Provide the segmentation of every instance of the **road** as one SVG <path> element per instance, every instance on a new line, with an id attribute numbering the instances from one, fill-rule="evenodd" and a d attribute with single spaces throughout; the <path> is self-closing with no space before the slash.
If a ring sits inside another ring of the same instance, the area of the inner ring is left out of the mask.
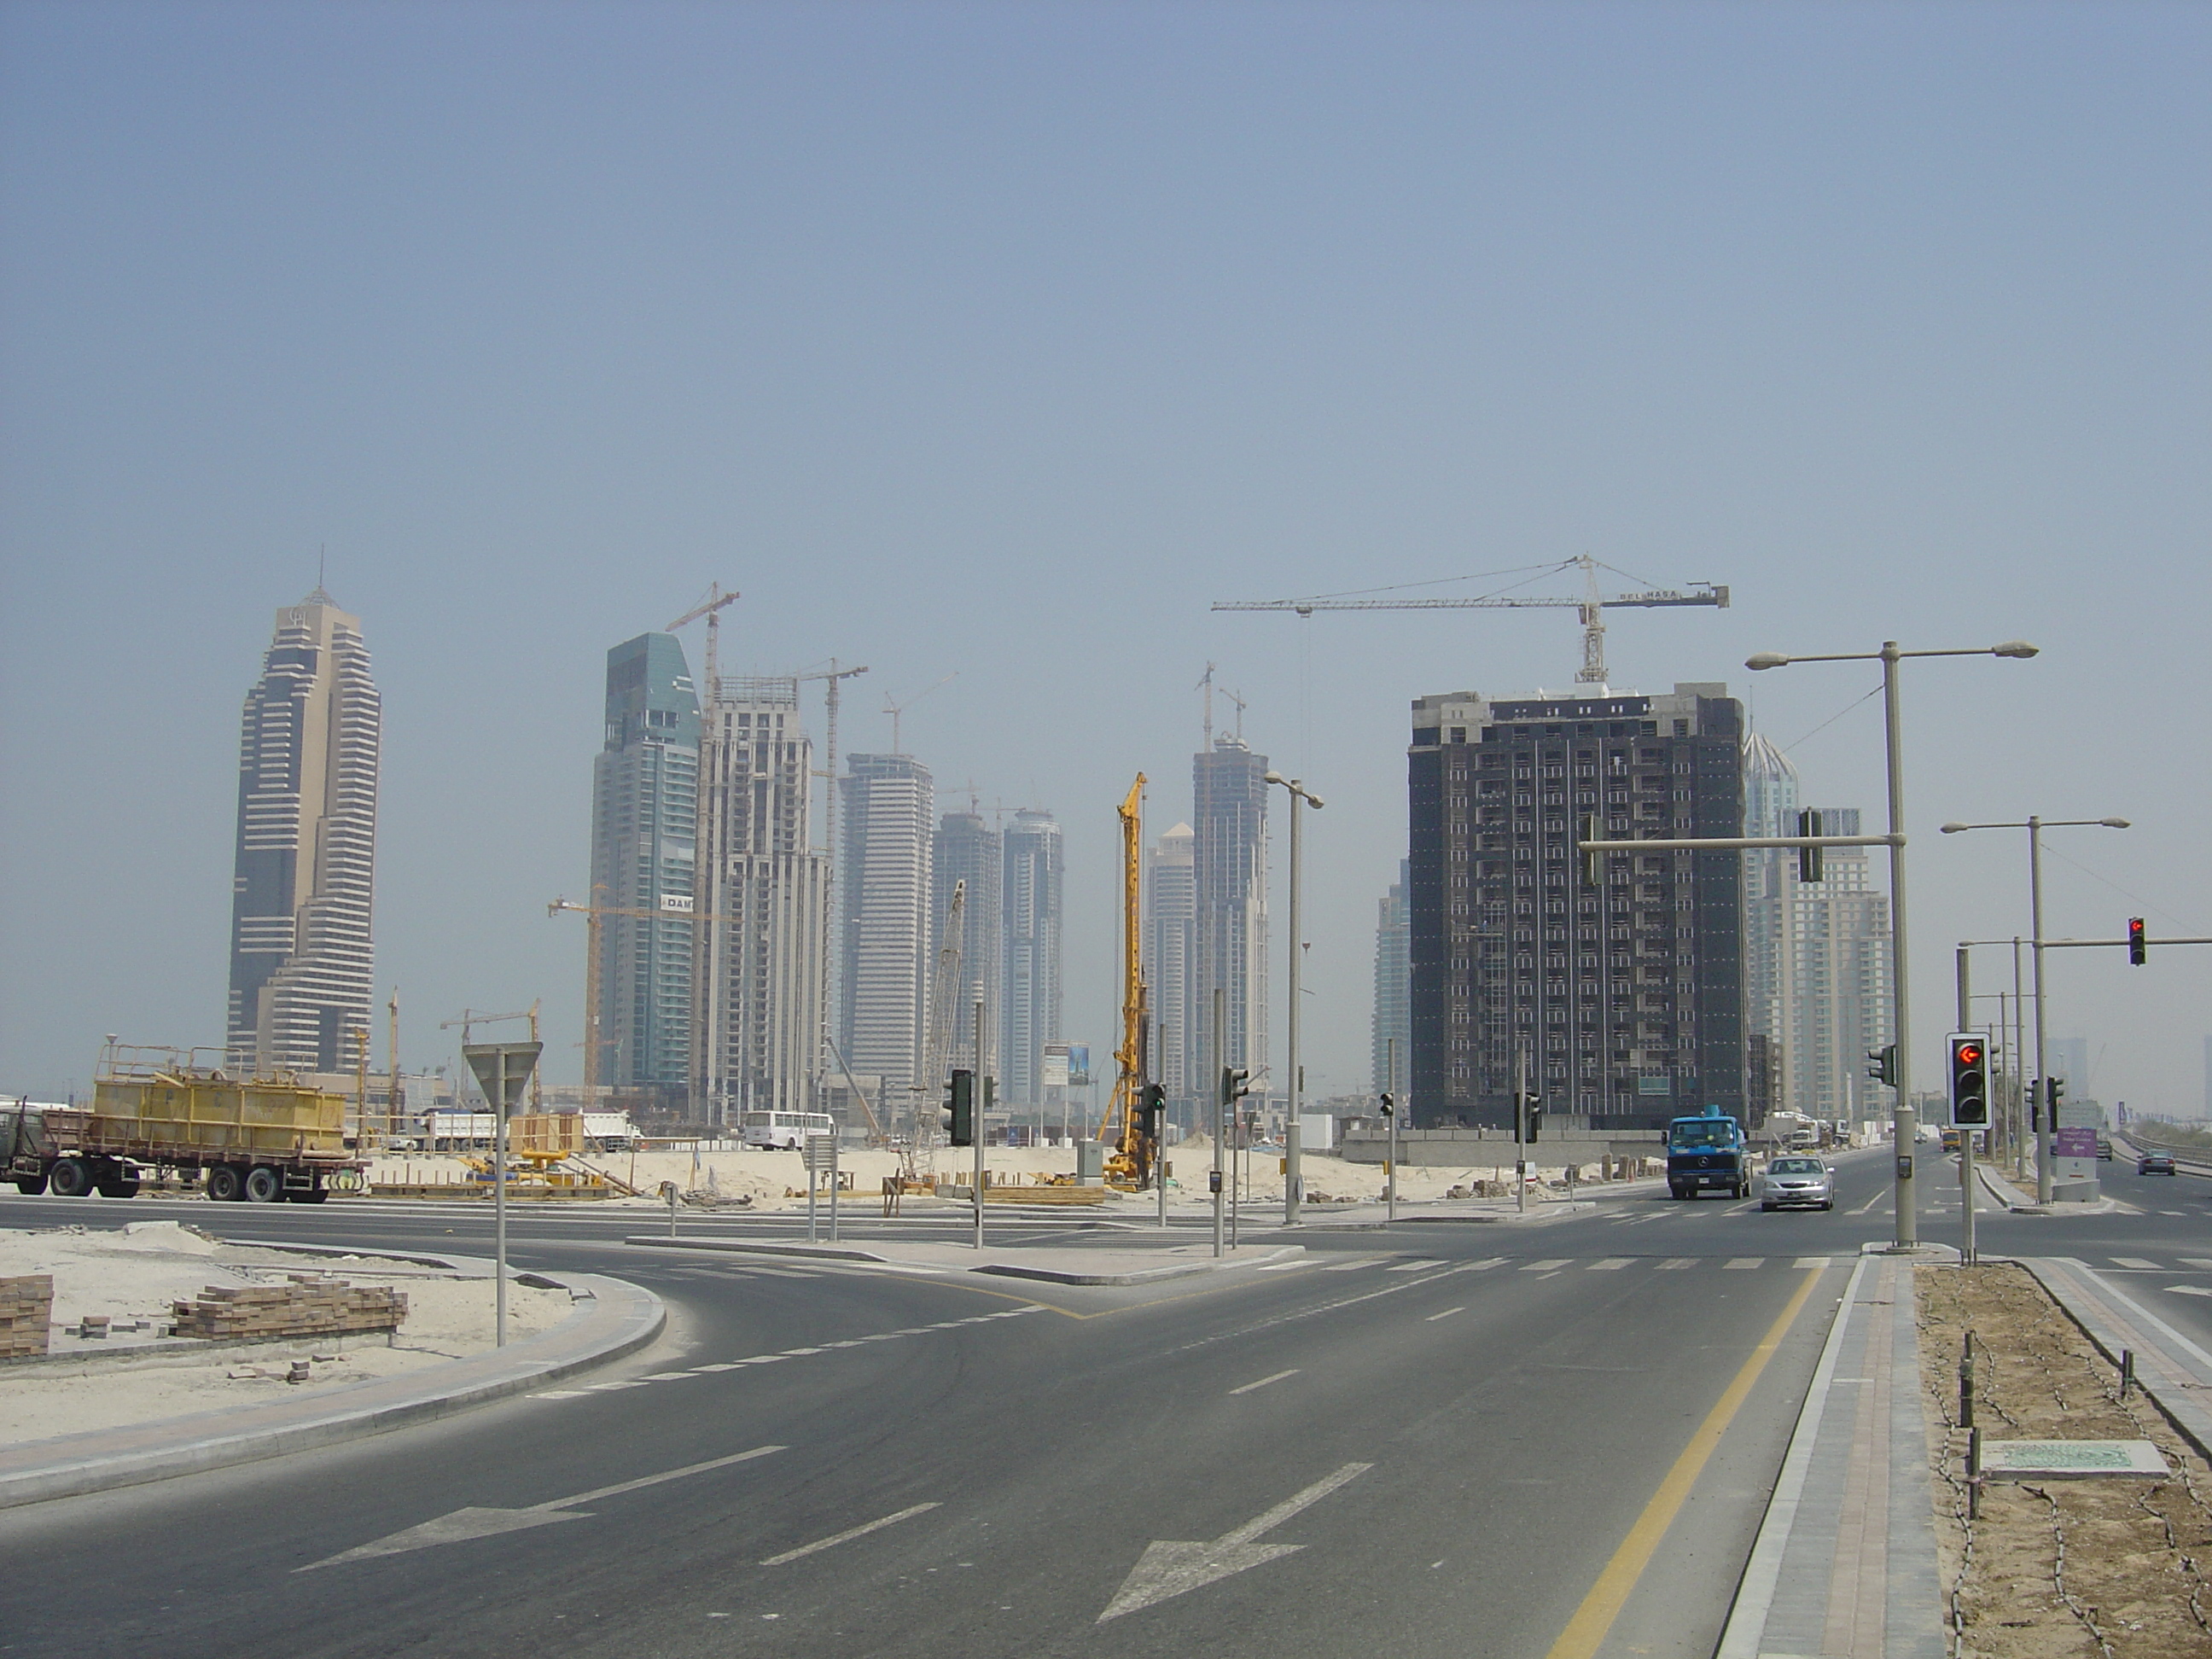
<path id="1" fill-rule="evenodd" d="M 620 1273 L 669 1298 L 672 1328 L 656 1347 L 603 1373 L 424 1428 L 199 1477 L 0 1514 L 0 1652 L 46 1656 L 137 1643 L 161 1656 L 349 1655 L 1340 1655 L 1383 1644 L 1402 1656 L 1710 1654 L 1741 1573 L 1845 1271 L 1862 1239 L 1888 1237 L 1884 1153 L 1844 1160 L 1835 1212 L 1766 1215 L 1743 1205 L 1632 1198 L 1539 1225 L 1407 1224 L 1389 1231 L 1300 1230 L 1304 1259 L 1146 1289 L 1039 1286 L 641 1249 L 618 1242 L 637 1219 L 570 1212 L 517 1217 L 510 1231 L 519 1267 Z M 2081 1255 L 2203 1342 L 2212 1343 L 2212 1188 L 2105 1166 L 2113 1191 L 2142 1213 L 2061 1220 L 1984 1217 L 1984 1249 Z M 43 1199 L 0 1200 L 0 1226 L 106 1225 L 171 1213 L 233 1236 L 484 1253 L 489 1218 L 457 1206 L 282 1208 Z M 1924 1217 L 1923 1237 L 1956 1237 L 1955 1188 Z M 1114 1244 L 1115 1235 L 1042 1224 L 1057 1242 Z"/>

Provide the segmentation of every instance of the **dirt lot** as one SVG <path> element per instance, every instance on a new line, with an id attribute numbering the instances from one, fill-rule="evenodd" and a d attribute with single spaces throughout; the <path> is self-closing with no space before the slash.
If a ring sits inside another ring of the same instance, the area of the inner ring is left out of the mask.
<path id="1" fill-rule="evenodd" d="M 1992 1659 L 2054 1659 L 2057 1656 L 2110 1656 L 2112 1659 L 2203 1659 L 2212 1651 L 2212 1474 L 2155 1407 L 2137 1392 L 2120 1401 L 2118 1374 L 2024 1268 L 2008 1263 L 1921 1269 L 1916 1276 L 1939 1554 L 1956 1654 Z M 1968 1520 L 1964 1468 L 1967 1435 L 1958 1426 L 1961 1341 L 1969 1328 L 1976 1338 L 1977 1419 L 1985 1438 L 2153 1440 L 2176 1474 L 2167 1481 L 2106 1478 L 1987 1486 L 1978 1520 Z"/>

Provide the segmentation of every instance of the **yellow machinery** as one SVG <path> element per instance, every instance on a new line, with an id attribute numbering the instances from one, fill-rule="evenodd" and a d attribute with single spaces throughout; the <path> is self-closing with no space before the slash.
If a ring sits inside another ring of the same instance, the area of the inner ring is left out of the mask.
<path id="1" fill-rule="evenodd" d="M 1109 1185 L 1140 1190 L 1148 1183 L 1154 1151 L 1143 1132 L 1142 1098 L 1146 1022 L 1146 988 L 1141 970 L 1140 889 L 1141 854 L 1141 801 L 1146 777 L 1139 772 L 1119 809 L 1123 848 L 1122 941 L 1123 970 L 1121 1040 L 1115 1051 L 1117 1073 L 1110 1104 L 1096 1139 L 1115 1144 L 1104 1167 Z"/>

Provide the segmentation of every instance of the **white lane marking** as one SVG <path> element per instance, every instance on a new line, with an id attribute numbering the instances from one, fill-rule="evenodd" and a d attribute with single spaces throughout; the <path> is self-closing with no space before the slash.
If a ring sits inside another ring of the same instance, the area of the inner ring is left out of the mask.
<path id="1" fill-rule="evenodd" d="M 1673 1258 L 1659 1262 L 1656 1270 L 1662 1271 L 1690 1270 L 1698 1265 L 1699 1258 Z"/>
<path id="2" fill-rule="evenodd" d="M 680 1370 L 646 1375 L 641 1380 L 647 1382 L 655 1382 L 683 1379 L 691 1375 L 691 1371 Z"/>
<path id="3" fill-rule="evenodd" d="M 2160 1271 L 2160 1263 L 2139 1257 L 2124 1256 L 2114 1256 L 2110 1258 L 2115 1265 L 2126 1268 L 2151 1271 Z"/>
<path id="4" fill-rule="evenodd" d="M 1723 1264 L 1725 1269 L 1744 1270 L 1748 1269 L 1757 1269 L 1764 1265 L 1765 1257 L 1743 1257 L 1732 1259 Z"/>
<path id="5" fill-rule="evenodd" d="M 771 1455 L 787 1448 L 773 1444 L 599 1488 L 524 1509 L 465 1508 L 292 1571 L 301 1572 L 358 1559 L 397 1554 L 550 1523 L 592 1518 L 586 1514 L 571 1512 L 576 1506 Z"/>
<path id="6" fill-rule="evenodd" d="M 2170 1292 L 2200 1297 L 2212 1297 L 2212 1288 L 2196 1285 L 2182 1285 L 2164 1287 Z"/>
<path id="7" fill-rule="evenodd" d="M 1417 1259 L 1395 1264 L 1388 1270 L 1392 1273 L 1409 1273 L 1424 1269 L 1444 1266 L 1445 1262 L 1441 1259 Z"/>
<path id="8" fill-rule="evenodd" d="M 1815 1268 L 1824 1268 L 1831 1263 L 1832 1258 L 1826 1256 L 1802 1256 L 1795 1260 L 1793 1266 L 1797 1269 Z"/>
<path id="9" fill-rule="evenodd" d="M 1618 1271 L 1632 1265 L 1633 1259 L 1615 1257 L 1599 1260 L 1589 1264 L 1588 1271 Z"/>
<path id="10" fill-rule="evenodd" d="M 1260 1544 L 1254 1540 L 1372 1468 L 1371 1463 L 1350 1462 L 1243 1525 L 1208 1541 L 1152 1540 L 1097 1621 L 1102 1623 L 1297 1551 L 1304 1546 Z"/>
<path id="11" fill-rule="evenodd" d="M 1525 1264 L 1521 1267 L 1520 1271 L 1536 1273 L 1554 1272 L 1571 1265 L 1571 1259 L 1562 1258 L 1544 1260 Z"/>
<path id="12" fill-rule="evenodd" d="M 867 1534 L 939 1507 L 937 1502 L 927 1502 L 767 1559 L 760 1564 L 763 1566 L 781 1565 Z"/>
<path id="13" fill-rule="evenodd" d="M 2175 1210 L 2160 1210 L 2157 1213 L 2165 1216 L 2182 1217 L 2185 1215 L 2185 1212 Z"/>
<path id="14" fill-rule="evenodd" d="M 1452 1273 L 1486 1271 L 1510 1261 L 1511 1257 L 1498 1256 L 1481 1261 L 1461 1264 L 1448 1270 Z"/>
<path id="15" fill-rule="evenodd" d="M 528 1397 L 537 1399 L 562 1399 L 585 1397 L 586 1390 L 551 1390 L 533 1394 Z"/>
<path id="16" fill-rule="evenodd" d="M 2201 1269 L 2212 1270 L 2212 1258 L 2183 1257 L 2179 1259 L 2183 1266 Z"/>
<path id="17" fill-rule="evenodd" d="M 1266 1273 L 1287 1271 L 1317 1264 L 1310 1259 L 1263 1265 L 1256 1271 Z"/>
<path id="18" fill-rule="evenodd" d="M 1322 1268 L 1326 1273 L 1343 1273 L 1358 1270 L 1379 1265 L 1384 1258 L 1370 1256 L 1333 1264 Z"/>
<path id="19" fill-rule="evenodd" d="M 805 1346 L 782 1351 L 784 1357 L 794 1357 L 815 1354 L 823 1351 L 819 1346 Z"/>
<path id="20" fill-rule="evenodd" d="M 1228 1391 L 1231 1396 L 1245 1395 L 1298 1374 L 1298 1368 L 1292 1368 L 1241 1386 Z"/>
<path id="21" fill-rule="evenodd" d="M 1463 1306 L 1451 1308 L 1425 1317 L 1425 1322 L 1433 1322 L 1452 1316 L 1465 1310 Z"/>
<path id="22" fill-rule="evenodd" d="M 1878 1190 L 1875 1194 L 1861 1206 L 1847 1212 L 1852 1215 L 1863 1215 L 1878 1205 L 1891 1198 L 1893 1194 L 1888 1190 Z"/>
<path id="23" fill-rule="evenodd" d="M 744 1362 L 723 1362 L 704 1364 L 693 1369 L 693 1374 L 713 1374 L 739 1368 Z"/>
<path id="24" fill-rule="evenodd" d="M 588 1391 L 593 1392 L 622 1390 L 647 1385 L 643 1381 L 633 1379 L 590 1385 Z"/>

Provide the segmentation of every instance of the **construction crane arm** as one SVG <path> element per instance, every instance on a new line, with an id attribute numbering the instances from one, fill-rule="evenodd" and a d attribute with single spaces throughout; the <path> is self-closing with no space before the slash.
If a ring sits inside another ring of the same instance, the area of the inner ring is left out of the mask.
<path id="1" fill-rule="evenodd" d="M 1310 615 L 1316 611 L 1408 611 L 1511 608 L 1582 609 L 1588 602 L 1585 599 L 1561 598 L 1500 597 L 1479 599 L 1434 598 L 1400 600 L 1348 599 L 1287 599 L 1264 601 L 1216 602 L 1210 608 L 1214 611 L 1273 611 Z M 1598 602 L 1603 608 L 1684 606 L 1689 605 L 1728 607 L 1729 590 L 1725 585 L 1695 584 L 1694 591 L 1658 590 L 1602 598 Z"/>

